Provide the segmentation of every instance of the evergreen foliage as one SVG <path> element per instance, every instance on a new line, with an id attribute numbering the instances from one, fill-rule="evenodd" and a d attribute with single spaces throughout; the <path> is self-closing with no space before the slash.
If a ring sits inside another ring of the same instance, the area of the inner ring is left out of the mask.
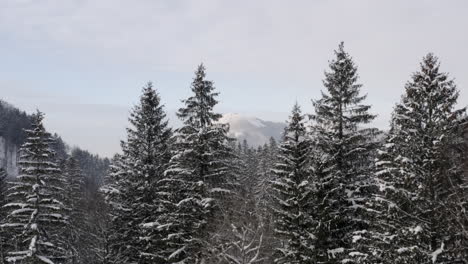
<path id="1" fill-rule="evenodd" d="M 7 203 L 6 190 L 7 192 L 7 181 L 6 183 L 7 174 L 3 168 L 0 168 L 0 225 L 5 224 L 6 220 L 7 212 L 4 207 Z M 8 237 L 8 233 L 3 229 L 5 228 L 0 228 L 0 263 L 4 263 L 3 261 L 5 257 L 6 253 L 8 249 L 11 244 L 11 238 Z"/>
<path id="2" fill-rule="evenodd" d="M 215 241 L 212 236 L 215 230 L 223 224 L 224 215 L 222 210 L 228 209 L 227 202 L 236 180 L 235 170 L 232 169 L 234 152 L 230 143 L 231 139 L 227 136 L 228 125 L 216 123 L 221 116 L 212 109 L 217 103 L 215 89 L 212 82 L 205 79 L 205 67 L 201 64 L 197 69 L 191 88 L 193 95 L 183 101 L 186 106 L 178 110 L 178 116 L 183 122 L 183 126 L 176 130 L 176 141 L 174 145 L 174 153 L 167 170 L 164 182 L 165 189 L 163 191 L 167 194 L 165 211 L 166 217 L 160 228 L 166 228 L 168 232 L 167 240 L 170 247 L 167 262 L 172 263 L 199 263 L 211 257 Z"/>
<path id="3" fill-rule="evenodd" d="M 277 249 L 278 257 L 275 261 L 277 263 L 316 263 L 314 248 L 316 238 L 314 234 L 313 199 L 313 186 L 309 156 L 310 141 L 308 139 L 304 119 L 299 106 L 296 104 L 293 109 L 287 126 L 284 134 L 284 138 L 280 146 L 276 164 L 273 169 L 274 179 L 272 183 L 274 198 L 275 231 L 277 235 L 283 242 Z"/>
<path id="4" fill-rule="evenodd" d="M 67 211 L 68 219 L 68 225 L 63 232 L 67 235 L 67 240 L 71 257 L 70 263 L 75 264 L 80 263 L 84 263 L 84 259 L 89 255 L 91 250 L 87 242 L 89 224 L 86 217 L 85 198 L 85 178 L 81 170 L 80 170 L 78 162 L 73 158 L 69 158 L 64 162 L 63 171 L 65 180 L 64 191 L 65 189 L 64 198 L 64 203 L 68 212 Z"/>
<path id="5" fill-rule="evenodd" d="M 454 83 L 447 74 L 440 71 L 438 59 L 432 54 L 428 54 L 423 59 L 420 70 L 414 74 L 405 87 L 405 92 L 400 103 L 394 109 L 392 127 L 384 146 L 380 151 L 377 163 L 378 186 L 380 190 L 378 198 L 380 211 L 378 220 L 382 223 L 378 243 L 386 263 L 462 263 L 468 259 L 468 245 L 466 208 L 467 202 L 466 178 L 463 173 L 463 160 L 466 154 L 464 147 L 463 130 L 466 125 L 461 122 L 465 109 L 456 109 L 458 92 Z"/>
<path id="6" fill-rule="evenodd" d="M 343 42 L 335 53 L 335 58 L 330 63 L 330 71 L 325 73 L 324 85 L 327 91 L 322 93 L 322 98 L 313 102 L 316 111 L 311 117 L 314 122 L 312 129 L 312 134 L 314 145 L 318 152 L 315 168 L 316 172 L 316 193 L 317 201 L 315 210 L 316 220 L 316 239 L 317 261 L 321 263 L 335 263 L 343 261 L 352 261 L 355 257 L 359 262 L 368 255 L 365 249 L 357 248 L 360 246 L 352 241 L 355 236 L 368 231 L 368 210 L 366 204 L 370 197 L 370 178 L 372 166 L 370 159 L 376 146 L 375 137 L 378 133 L 377 129 L 365 127 L 376 117 L 369 113 L 370 106 L 363 103 L 367 96 L 360 95 L 360 89 L 362 85 L 357 83 L 358 79 L 357 68 L 349 54 L 345 52 Z"/>
<path id="7" fill-rule="evenodd" d="M 70 149 L 58 134 L 50 134 L 44 129 L 42 112 L 29 115 L 0 100 L 0 136 L 9 144 L 22 145 L 19 156 L 20 175 L 7 184 L 5 171 L 0 167 L 0 263 L 33 264 L 213 264 L 309 263 L 314 264 L 371 264 L 468 263 L 468 181 L 466 170 L 468 120 L 465 108 L 457 109 L 459 93 L 453 80 L 441 71 L 438 59 L 431 53 L 424 57 L 419 71 L 413 74 L 392 114 L 391 129 L 384 138 L 371 124 L 375 117 L 361 92 L 356 64 L 340 43 L 323 81 L 325 88 L 319 100 L 313 101 L 314 112 L 306 122 L 298 104 L 294 106 L 279 144 L 273 138 L 267 143 L 253 148 L 247 141 L 237 142 L 229 136 L 229 125 L 220 123 L 220 114 L 215 111 L 218 95 L 212 81 L 207 80 L 204 65 L 198 66 L 191 87 L 191 93 L 177 113 L 183 125 L 173 132 L 169 126 L 161 99 L 151 83 L 143 87 L 139 102 L 131 111 L 126 139 L 120 143 L 122 152 L 110 160 L 77 148 Z"/>
<path id="8" fill-rule="evenodd" d="M 131 127 L 127 129 L 127 141 L 122 143 L 123 155 L 115 159 L 111 175 L 110 183 L 104 190 L 113 213 L 112 226 L 115 238 L 111 254 L 118 257 L 118 263 L 153 263 L 161 258 L 158 253 L 160 232 L 151 223 L 157 222 L 161 205 L 159 195 L 159 184 L 170 157 L 169 147 L 172 134 L 171 129 L 167 125 L 166 117 L 159 96 L 153 88 L 152 83 L 148 83 L 143 89 L 139 104 L 133 110 L 129 119 Z"/>
<path id="9" fill-rule="evenodd" d="M 42 123 L 43 114 L 39 112 L 33 116 L 32 128 L 26 131 L 26 140 L 20 151 L 21 155 L 19 163 L 20 173 L 18 181 L 13 183 L 8 192 L 9 203 L 5 206 L 9 211 L 6 222 L 2 227 L 7 228 L 12 235 L 16 250 L 9 252 L 6 258 L 7 262 L 24 263 L 63 263 L 68 258 L 65 241 L 60 235 L 61 228 L 68 223 L 64 204 L 60 199 L 63 192 L 61 172 L 56 162 L 54 153 L 51 149 L 52 138 L 45 130 Z"/>

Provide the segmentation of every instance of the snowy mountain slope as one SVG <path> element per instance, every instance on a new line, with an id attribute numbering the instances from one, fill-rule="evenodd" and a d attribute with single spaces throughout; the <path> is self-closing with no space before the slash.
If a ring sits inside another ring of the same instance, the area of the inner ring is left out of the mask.
<path id="1" fill-rule="evenodd" d="M 255 117 L 245 116 L 240 114 L 234 113 L 227 113 L 218 121 L 221 123 L 228 123 L 230 126 L 230 135 L 234 137 L 240 141 L 247 140 L 250 145 L 254 146 L 258 146 L 267 142 L 271 136 L 277 140 L 280 140 L 285 127 L 285 123 L 266 121 Z"/>

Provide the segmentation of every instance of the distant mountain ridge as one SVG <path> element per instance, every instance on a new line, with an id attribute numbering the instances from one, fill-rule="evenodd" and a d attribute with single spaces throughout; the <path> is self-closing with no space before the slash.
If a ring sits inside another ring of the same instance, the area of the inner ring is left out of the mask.
<path id="1" fill-rule="evenodd" d="M 229 124 L 230 128 L 229 134 L 233 137 L 240 141 L 247 140 L 250 145 L 255 146 L 259 146 L 267 143 L 271 136 L 278 141 L 281 139 L 286 124 L 281 122 L 266 121 L 256 117 L 248 116 L 235 113 L 227 113 L 222 115 L 222 118 L 217 122 L 221 123 L 225 123 Z"/>
<path id="2" fill-rule="evenodd" d="M 31 115 L 0 99 L 0 168 L 4 168 L 9 177 L 16 177 L 19 172 L 17 163 L 19 158 L 18 152 L 26 137 L 24 130 L 30 128 L 31 124 Z M 110 160 L 91 153 L 78 147 L 71 148 L 64 142 L 60 136 L 54 133 L 52 135 L 54 142 L 51 147 L 53 148 L 59 160 L 65 159 L 71 156 L 78 160 L 83 171 L 88 178 L 88 183 L 101 184 L 104 177 L 109 166 Z"/>

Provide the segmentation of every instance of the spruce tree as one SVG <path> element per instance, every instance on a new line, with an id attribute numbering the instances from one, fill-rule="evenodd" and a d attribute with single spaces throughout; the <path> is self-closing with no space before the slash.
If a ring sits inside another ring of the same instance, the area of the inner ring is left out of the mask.
<path id="1" fill-rule="evenodd" d="M 5 224 L 6 218 L 6 211 L 4 207 L 6 205 L 7 201 L 6 193 L 7 189 L 7 184 L 6 179 L 7 175 L 4 169 L 0 167 L 0 225 Z M 3 263 L 7 250 L 11 243 L 11 239 L 9 238 L 7 232 L 3 229 L 5 228 L 0 228 L 0 263 Z"/>
<path id="2" fill-rule="evenodd" d="M 262 227 L 258 225 L 256 221 L 252 221 L 249 219 L 244 218 L 239 220 L 239 225 L 233 224 L 232 227 L 233 238 L 226 248 L 224 248 L 219 256 L 220 259 L 218 263 L 243 264 L 247 264 L 264 263 L 265 259 L 261 257 L 263 238 Z"/>
<path id="3" fill-rule="evenodd" d="M 466 109 L 455 109 L 459 93 L 454 82 L 446 74 L 440 71 L 438 59 L 432 54 L 428 54 L 423 59 L 420 70 L 414 74 L 405 87 L 405 92 L 400 103 L 396 105 L 392 118 L 392 128 L 379 154 L 377 162 L 377 181 L 380 192 L 377 198 L 380 214 L 379 222 L 380 232 L 377 240 L 383 261 L 387 263 L 465 263 L 468 258 L 468 235 L 465 230 L 468 225 L 467 208 L 467 180 L 463 173 L 463 160 L 466 153 L 464 149 L 462 116 Z"/>
<path id="4" fill-rule="evenodd" d="M 274 220 L 275 232 L 282 242 L 277 249 L 278 257 L 274 262 L 278 263 L 316 263 L 314 248 L 316 238 L 314 234 L 313 199 L 313 186 L 310 167 L 309 154 L 310 144 L 304 122 L 304 117 L 301 112 L 300 107 L 296 104 L 293 109 L 280 146 L 279 151 L 273 171 L 273 178 L 272 187 L 274 194 Z"/>
<path id="5" fill-rule="evenodd" d="M 119 233 L 119 240 L 126 243 L 119 242 L 114 248 L 122 258 L 125 263 L 152 263 L 161 261 L 158 252 L 161 247 L 160 243 L 162 234 L 152 223 L 157 222 L 161 205 L 159 195 L 159 182 L 162 178 L 170 158 L 169 148 L 172 135 L 172 131 L 168 126 L 165 113 L 159 96 L 153 87 L 152 83 L 148 83 L 143 89 L 139 104 L 134 107 L 129 119 L 131 127 L 127 129 L 127 140 L 122 145 L 123 154 L 121 160 L 119 160 L 121 168 L 114 166 L 116 179 L 107 189 L 111 192 L 116 190 L 119 194 L 116 201 L 112 201 L 112 193 L 108 197 L 110 203 L 118 204 L 113 218 L 115 231 Z"/>
<path id="6" fill-rule="evenodd" d="M 127 129 L 127 143 L 124 149 L 124 155 L 128 164 L 129 168 L 132 192 L 135 196 L 130 206 L 131 210 L 129 213 L 133 216 L 134 228 L 140 230 L 140 234 L 136 237 L 138 245 L 139 263 L 152 263 L 160 261 L 160 257 L 158 253 L 160 246 L 161 233 L 149 223 L 157 222 L 161 205 L 158 194 L 159 190 L 159 181 L 163 178 L 163 174 L 168 165 L 170 157 L 170 148 L 172 133 L 172 129 L 168 127 L 168 122 L 164 111 L 164 107 L 159 96 L 150 81 L 143 90 L 139 105 L 134 108 L 129 120 L 133 127 Z"/>
<path id="7" fill-rule="evenodd" d="M 176 131 L 176 141 L 172 158 L 164 180 L 164 191 L 167 195 L 165 202 L 165 221 L 159 224 L 169 232 L 167 239 L 169 246 L 167 259 L 168 263 L 199 263 L 205 261 L 215 249 L 217 241 L 213 235 L 215 231 L 222 224 L 224 216 L 222 210 L 229 209 L 227 205 L 231 191 L 236 179 L 232 167 L 232 157 L 234 153 L 229 143 L 232 139 L 228 138 L 228 125 L 216 123 L 221 116 L 213 110 L 217 103 L 216 96 L 218 95 L 211 81 L 206 80 L 205 67 L 201 64 L 195 73 L 191 88 L 193 95 L 183 101 L 186 106 L 178 110 L 178 116 L 183 122 L 183 126 Z"/>
<path id="8" fill-rule="evenodd" d="M 326 89 L 321 99 L 313 102 L 315 111 L 311 118 L 314 122 L 312 130 L 316 160 L 314 162 L 317 189 L 315 194 L 317 198 L 316 209 L 316 245 L 317 261 L 321 263 L 337 263 L 343 261 L 360 261 L 370 254 L 360 247 L 359 243 L 353 243 L 355 236 L 367 232 L 369 226 L 368 211 L 365 204 L 370 197 L 370 190 L 371 158 L 376 145 L 375 135 L 378 133 L 377 129 L 365 127 L 376 117 L 369 113 L 370 106 L 363 104 L 367 96 L 359 94 L 362 85 L 358 83 L 357 67 L 348 53 L 344 51 L 344 46 L 342 42 L 335 52 L 335 58 L 330 63 L 330 70 L 325 73 L 324 85 Z"/>
<path id="9" fill-rule="evenodd" d="M 123 156 L 117 153 L 112 159 L 108 174 L 105 180 L 105 185 L 101 188 L 107 205 L 109 209 L 109 223 L 106 232 L 109 236 L 106 240 L 106 248 L 98 250 L 98 254 L 106 254 L 101 258 L 108 263 L 125 263 L 128 258 L 126 243 L 128 223 L 132 220 L 128 218 L 126 202 L 132 199 L 131 195 L 122 188 L 127 186 L 128 169 Z M 125 143 L 121 142 L 122 148 L 124 148 Z"/>
<path id="10" fill-rule="evenodd" d="M 71 258 L 70 263 L 74 264 L 77 263 L 83 263 L 83 261 L 90 252 L 89 246 L 86 242 L 86 237 L 89 236 L 88 224 L 86 220 L 85 195 L 85 178 L 76 159 L 72 158 L 68 158 L 65 162 L 63 170 L 65 180 L 65 184 L 64 188 L 65 192 L 64 199 L 64 203 L 68 211 L 68 216 L 69 220 L 64 232 L 67 234 L 67 240 L 69 247 Z"/>
<path id="11" fill-rule="evenodd" d="M 20 159 L 18 163 L 20 170 L 20 174 L 17 181 L 8 190 L 9 203 L 5 206 L 9 211 L 6 222 L 2 227 L 7 228 L 12 235 L 15 243 L 16 250 L 8 252 L 7 262 L 20 263 L 64 263 L 68 258 L 64 238 L 61 232 L 64 225 L 67 225 L 66 211 L 63 203 L 60 199 L 63 193 L 61 172 L 54 158 L 54 153 L 51 149 L 52 139 L 49 133 L 45 131 L 43 124 L 43 114 L 39 112 L 33 116 L 32 128 L 26 131 L 27 138 L 20 150 Z"/>
<path id="12" fill-rule="evenodd" d="M 226 225 L 226 230 L 218 230 L 227 234 L 225 242 L 220 247 L 217 263 L 240 263 L 244 264 L 257 263 L 264 263 L 265 259 L 263 254 L 264 250 L 264 231 L 255 195 L 255 186 L 256 180 L 255 167 L 256 165 L 254 156 L 252 151 L 245 140 L 242 145 L 239 141 L 236 151 L 236 155 L 234 158 L 234 165 L 238 171 L 238 184 L 235 189 L 235 194 L 231 196 L 232 202 L 232 207 L 230 211 L 231 218 L 226 219 L 230 222 Z"/>

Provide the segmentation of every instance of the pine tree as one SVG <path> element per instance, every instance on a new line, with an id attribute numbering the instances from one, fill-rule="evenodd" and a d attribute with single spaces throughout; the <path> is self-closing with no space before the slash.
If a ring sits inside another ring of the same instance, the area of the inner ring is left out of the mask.
<path id="1" fill-rule="evenodd" d="M 160 261 L 159 251 L 162 233 L 151 223 L 157 222 L 161 205 L 158 194 L 159 184 L 170 158 L 169 148 L 172 135 L 172 131 L 168 126 L 165 113 L 158 94 L 153 88 L 152 83 L 148 83 L 143 89 L 139 104 L 134 108 L 129 119 L 132 128 L 127 128 L 127 141 L 122 144 L 123 156 L 120 171 L 114 172 L 119 175 L 111 187 L 120 194 L 116 201 L 112 201 L 112 195 L 109 196 L 109 201 L 118 203 L 120 208 L 115 208 L 118 213 L 113 218 L 115 230 L 120 234 L 119 240 L 126 241 L 115 248 L 119 253 L 125 263 L 152 263 Z"/>
<path id="2" fill-rule="evenodd" d="M 5 224 L 6 218 L 6 211 L 4 207 L 7 203 L 6 193 L 7 189 L 7 184 L 6 179 L 7 175 L 4 169 L 0 167 L 0 225 Z M 6 235 L 8 235 L 6 231 L 2 228 L 0 228 L 0 263 L 4 263 L 3 261 L 8 248 L 10 246 L 10 241 L 11 239 Z"/>
<path id="3" fill-rule="evenodd" d="M 258 225 L 256 221 L 248 221 L 251 219 L 243 219 L 239 223 L 239 225 L 232 225 L 233 241 L 219 254 L 221 261 L 234 264 L 248 264 L 263 263 L 265 259 L 261 257 L 263 238 L 262 227 Z"/>
<path id="4" fill-rule="evenodd" d="M 88 217 L 90 224 L 90 229 L 87 234 L 90 234 L 88 242 L 91 252 L 86 257 L 83 263 L 93 263 L 106 264 L 115 263 L 115 262 L 111 255 L 111 241 L 112 235 L 110 227 L 110 212 L 109 207 L 101 193 L 96 193 L 91 197 L 92 201 L 89 205 Z"/>
<path id="5" fill-rule="evenodd" d="M 258 205 L 263 211 L 263 217 L 267 220 L 270 216 L 270 208 L 273 200 L 272 196 L 271 183 L 273 175 L 272 175 L 271 171 L 274 167 L 276 158 L 278 151 L 277 142 L 272 136 L 267 144 L 266 142 L 263 146 L 259 146 L 257 152 L 257 158 L 254 162 L 256 169 L 256 193 L 257 197 Z"/>
<path id="6" fill-rule="evenodd" d="M 357 83 L 358 79 L 357 68 L 349 54 L 345 52 L 343 42 L 335 53 L 336 58 L 330 62 L 330 71 L 325 73 L 324 85 L 327 91 L 322 93 L 322 99 L 313 102 L 316 113 L 310 116 L 314 123 L 312 130 L 312 136 L 316 150 L 315 173 L 317 189 L 315 195 L 318 199 L 316 205 L 316 245 L 317 261 L 321 263 L 337 263 L 341 261 L 362 261 L 369 253 L 364 249 L 360 248 L 359 244 L 353 243 L 354 237 L 368 231 L 369 222 L 367 218 L 368 210 L 365 205 L 370 196 L 369 192 L 371 168 L 371 155 L 376 146 L 375 135 L 379 132 L 375 128 L 364 128 L 376 117 L 369 113 L 370 106 L 363 104 L 366 97 L 359 94 L 362 85 Z"/>
<path id="7" fill-rule="evenodd" d="M 314 257 L 314 227 L 312 214 L 313 190 L 310 167 L 309 154 L 310 143 L 308 139 L 304 122 L 304 117 L 301 112 L 300 107 L 296 104 L 293 109 L 285 131 L 283 140 L 280 145 L 279 151 L 273 171 L 274 175 L 272 185 L 274 196 L 274 220 L 275 232 L 282 242 L 277 249 L 278 258 L 274 261 L 277 263 L 316 263 Z"/>
<path id="8" fill-rule="evenodd" d="M 271 218 L 271 207 L 273 198 L 271 188 L 271 183 L 273 175 L 271 171 L 273 167 L 276 156 L 273 149 L 270 151 L 268 143 L 263 145 L 257 148 L 255 164 L 256 165 L 255 184 L 257 205 L 262 212 L 262 217 L 266 224 Z"/>
<path id="9" fill-rule="evenodd" d="M 130 167 L 130 179 L 135 190 L 133 198 L 134 202 L 131 206 L 131 214 L 133 217 L 133 222 L 138 225 L 133 228 L 140 230 L 138 245 L 140 263 L 153 263 L 161 260 L 157 253 L 160 247 L 159 242 L 161 238 L 160 232 L 149 223 L 157 222 L 161 205 L 158 194 L 159 188 L 159 181 L 163 178 L 163 174 L 168 165 L 170 157 L 170 148 L 172 133 L 172 129 L 168 127 L 168 122 L 159 96 L 153 88 L 152 83 L 148 83 L 144 89 L 140 100 L 140 104 L 135 107 L 129 120 L 133 128 L 127 129 L 127 144 L 124 150 L 124 155 Z"/>
<path id="10" fill-rule="evenodd" d="M 245 264 L 264 263 L 265 259 L 264 254 L 264 238 L 263 234 L 264 230 L 261 219 L 255 195 L 255 182 L 256 184 L 255 173 L 255 158 L 245 139 L 242 145 L 239 141 L 234 160 L 235 166 L 238 170 L 238 184 L 235 190 L 235 194 L 231 196 L 232 202 L 232 206 L 230 212 L 231 216 L 226 230 L 218 230 L 227 234 L 225 243 L 220 246 L 217 263 L 240 263 Z"/>
<path id="11" fill-rule="evenodd" d="M 227 136 L 229 126 L 217 123 L 221 115 L 212 111 L 217 102 L 215 89 L 212 82 L 205 79 L 205 67 L 201 64 L 197 69 L 191 88 L 193 95 L 183 101 L 186 106 L 178 110 L 178 116 L 183 122 L 183 126 L 176 131 L 176 141 L 172 158 L 164 180 L 164 191 L 167 195 L 165 202 L 165 221 L 160 223 L 160 228 L 166 228 L 169 233 L 167 238 L 170 248 L 167 262 L 172 263 L 200 263 L 210 257 L 217 240 L 212 236 L 214 232 L 222 224 L 224 216 L 222 209 L 228 209 L 229 196 L 236 179 L 232 167 L 232 157 L 234 153 L 229 143 L 231 139 Z"/>
<path id="12" fill-rule="evenodd" d="M 10 187 L 8 192 L 9 202 L 6 206 L 9 210 L 6 223 L 1 226 L 10 230 L 16 243 L 16 250 L 8 252 L 7 261 L 17 263 L 63 263 L 68 259 L 63 236 L 60 232 L 67 221 L 66 211 L 60 199 L 62 192 L 63 194 L 61 173 L 54 159 L 54 154 L 50 146 L 52 142 L 50 134 L 45 131 L 43 124 L 43 114 L 39 112 L 33 116 L 32 129 L 26 130 L 27 138 L 20 150 L 21 155 L 18 164 L 20 168 L 20 174 L 17 181 Z"/>
<path id="13" fill-rule="evenodd" d="M 86 220 L 85 203 L 85 178 L 81 170 L 80 170 L 78 162 L 73 158 L 68 158 L 65 162 L 63 170 L 65 178 L 65 187 L 64 185 L 65 192 L 64 203 L 68 211 L 69 223 L 64 232 L 67 234 L 67 241 L 69 245 L 70 255 L 72 256 L 71 263 L 83 263 L 83 261 L 90 252 L 89 246 L 86 242 L 86 237 L 88 234 L 88 224 Z"/>
<path id="14" fill-rule="evenodd" d="M 257 181 L 256 177 L 257 165 L 257 161 L 255 151 L 249 144 L 245 138 L 243 141 L 238 143 L 237 155 L 240 159 L 242 163 L 241 168 L 244 170 L 240 172 L 239 179 L 239 183 L 243 190 L 250 195 L 255 195 L 255 189 Z"/>
<path id="15" fill-rule="evenodd" d="M 98 249 L 98 254 L 103 255 L 102 260 L 106 263 L 125 263 L 127 259 L 125 239 L 127 236 L 125 232 L 121 232 L 128 229 L 128 222 L 132 221 L 128 218 L 126 202 L 131 199 L 125 191 L 121 190 L 122 187 L 126 186 L 126 180 L 128 176 L 127 171 L 127 165 L 123 156 L 117 153 L 112 159 L 108 174 L 105 180 L 105 185 L 101 188 L 104 198 L 109 210 L 109 221 L 107 229 L 104 233 L 108 234 L 105 245 L 105 248 Z M 124 148 L 125 143 L 122 141 L 122 148 Z"/>
<path id="16" fill-rule="evenodd" d="M 262 228 L 263 241 L 261 251 L 261 258 L 266 260 L 264 261 L 271 264 L 274 260 L 274 256 L 275 248 L 279 242 L 274 232 L 272 208 L 273 202 L 271 183 L 273 175 L 271 171 L 273 169 L 278 149 L 276 141 L 272 138 L 270 138 L 269 142 L 254 149 L 245 144 L 244 147 L 248 160 L 248 166 L 250 173 L 248 185 L 253 193 L 254 204 L 253 207 L 258 218 L 259 224 Z"/>
<path id="17" fill-rule="evenodd" d="M 415 73 L 405 87 L 405 92 L 400 103 L 394 109 L 392 127 L 384 146 L 380 151 L 377 163 L 377 173 L 379 192 L 378 200 L 380 205 L 379 232 L 378 243 L 383 260 L 387 263 L 464 263 L 468 258 L 468 235 L 466 231 L 468 224 L 466 195 L 467 191 L 466 179 L 463 174 L 463 158 L 466 154 L 464 149 L 462 116 L 466 109 L 456 109 L 458 92 L 454 83 L 447 74 L 440 71 L 438 59 L 431 53 L 423 58 L 420 71 Z"/>

